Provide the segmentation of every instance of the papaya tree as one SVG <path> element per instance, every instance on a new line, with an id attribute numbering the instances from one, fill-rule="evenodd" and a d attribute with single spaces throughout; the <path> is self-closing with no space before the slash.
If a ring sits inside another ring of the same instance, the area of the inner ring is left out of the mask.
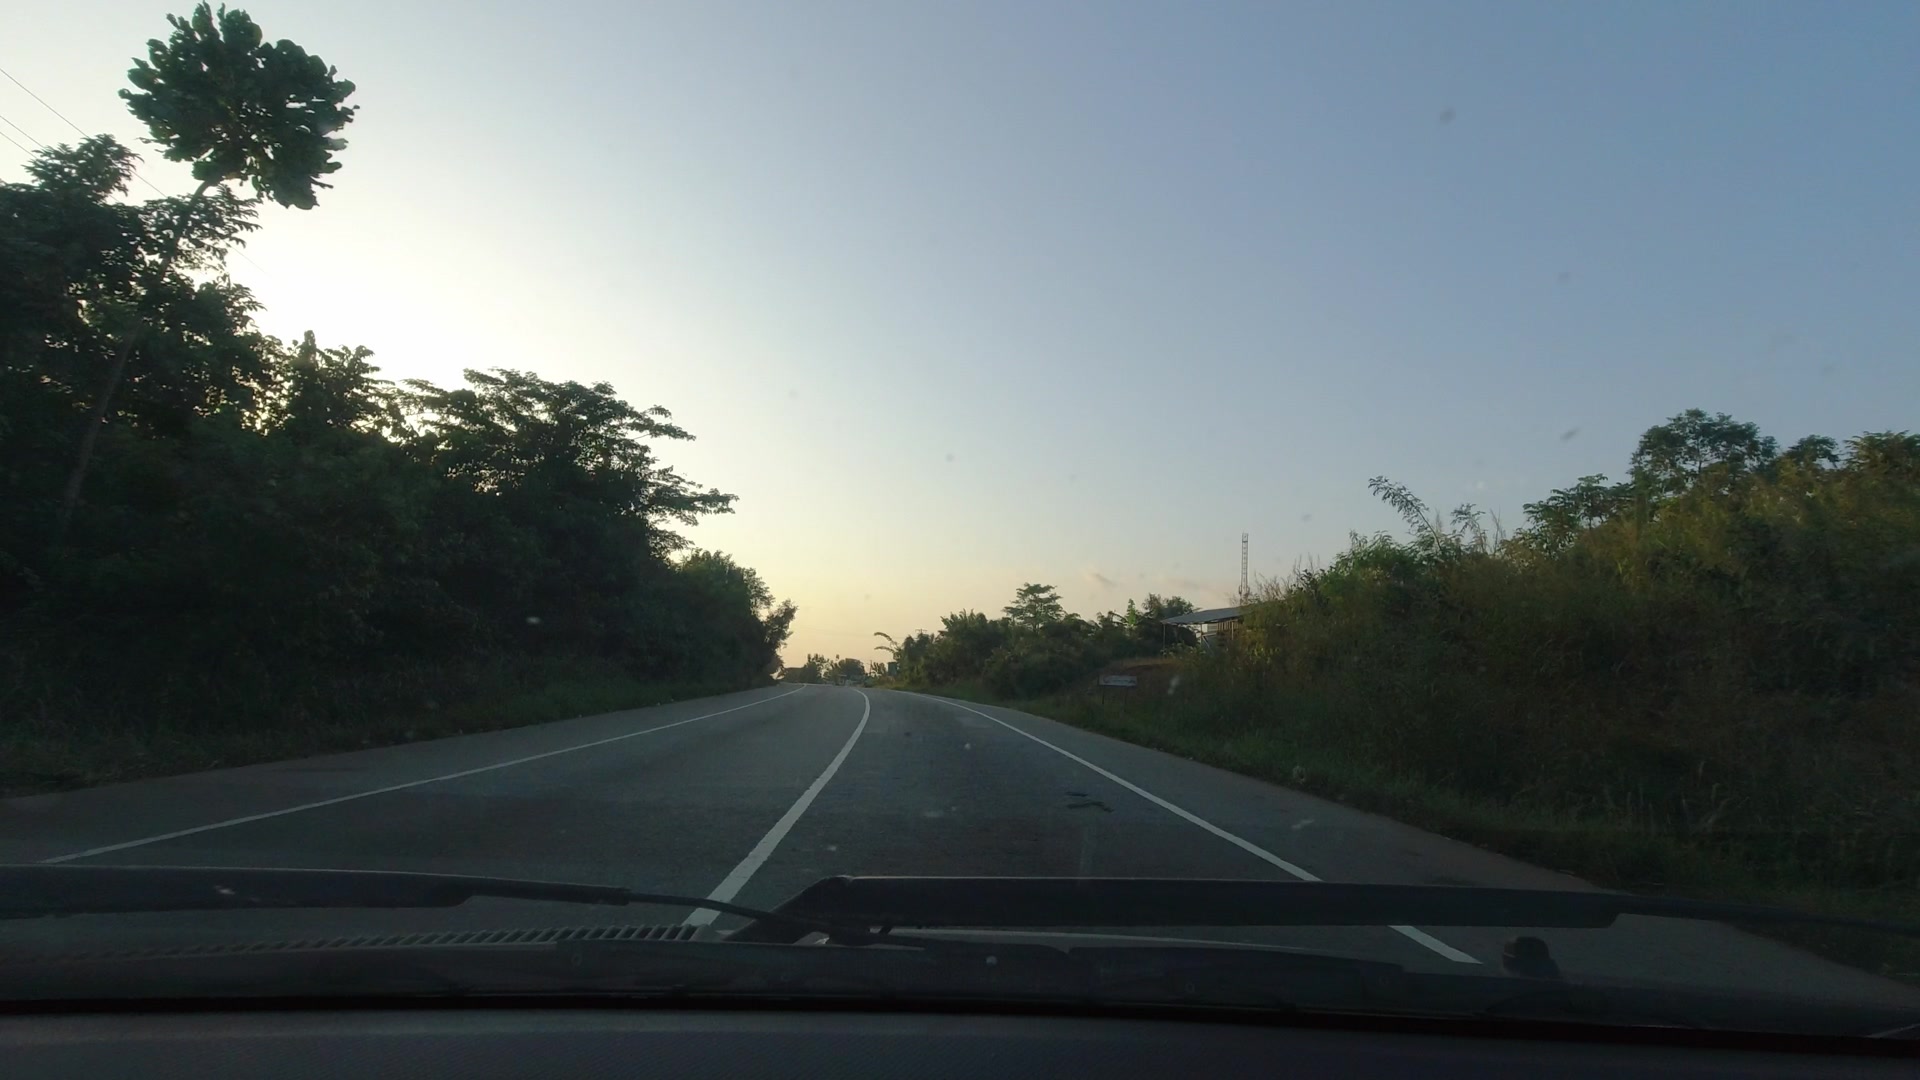
<path id="1" fill-rule="evenodd" d="M 313 209 L 325 177 L 341 168 L 334 156 L 346 143 L 335 134 L 351 121 L 356 108 L 343 104 L 356 88 L 335 70 L 291 41 L 267 42 L 259 26 L 243 11 L 201 4 L 188 17 L 168 16 L 173 31 L 166 41 L 150 40 L 147 60 L 137 60 L 127 76 L 135 89 L 120 91 L 132 114 L 144 122 L 167 159 L 190 164 L 197 188 L 177 203 L 158 250 L 143 272 L 141 293 L 150 298 L 169 278 L 185 244 L 190 247 L 211 193 L 234 181 L 250 184 L 256 196 L 299 209 Z M 138 319 L 120 333 L 100 389 L 90 407 L 78 450 L 61 495 L 54 530 L 56 544 L 63 538 L 81 496 L 97 440 L 147 325 Z"/>

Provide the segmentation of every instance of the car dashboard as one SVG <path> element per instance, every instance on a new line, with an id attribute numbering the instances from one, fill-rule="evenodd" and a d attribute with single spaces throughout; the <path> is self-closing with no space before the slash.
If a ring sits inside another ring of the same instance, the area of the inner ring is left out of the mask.
<path id="1" fill-rule="evenodd" d="M 137 1074 L 148 1080 L 255 1075 L 372 1079 L 435 1077 L 706 1077 L 745 1080 L 766 1077 L 1099 1077 L 1103 1080 L 1183 1076 L 1227 1077 L 1484 1076 L 1914 1076 L 1913 1042 L 1887 1043 L 1882 1051 L 1851 1044 L 1651 1032 L 1454 1023 L 1444 1029 L 1410 1022 L 1337 1024 L 1178 1018 L 1163 1010 L 1155 1014 L 989 1013 L 805 1007 L 697 1008 L 488 1003 L 451 1007 L 369 1007 L 334 1001 L 314 1008 L 144 1009 L 119 1003 L 95 1011 L 74 1005 L 0 1017 L 0 1049 L 12 1077 L 91 1078 Z"/>

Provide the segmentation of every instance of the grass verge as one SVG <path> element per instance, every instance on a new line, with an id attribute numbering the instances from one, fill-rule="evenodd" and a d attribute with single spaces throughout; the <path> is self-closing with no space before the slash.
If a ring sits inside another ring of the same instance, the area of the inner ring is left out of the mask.
<path id="1" fill-rule="evenodd" d="M 0 797 L 24 795 L 469 734 L 647 706 L 744 689 L 739 684 L 648 682 L 608 667 L 575 663 L 480 665 L 470 670 L 390 673 L 334 685 L 330 696 L 317 687 L 291 690 L 278 705 L 245 705 L 212 697 L 203 711 L 165 709 L 158 715 L 121 706 L 25 710 L 0 718 Z"/>
<path id="2" fill-rule="evenodd" d="M 1014 701 L 996 698 L 977 682 L 921 688 L 930 693 L 1016 709 L 1330 799 L 1537 865 L 1570 874 L 1609 889 L 1776 905 L 1823 914 L 1920 924 L 1920 897 L 1908 890 L 1847 888 L 1810 880 L 1781 880 L 1709 846 L 1645 827 L 1629 818 L 1558 810 L 1519 800 L 1479 799 L 1425 780 L 1384 769 L 1339 744 L 1292 736 L 1284 726 L 1253 726 L 1226 733 L 1214 727 L 1182 723 L 1180 718 L 1205 709 L 1191 702 L 1178 711 L 1117 699 L 1100 700 L 1083 693 Z M 1768 927 L 1760 932 L 1859 968 L 1920 985 L 1920 940 L 1864 931 Z"/>

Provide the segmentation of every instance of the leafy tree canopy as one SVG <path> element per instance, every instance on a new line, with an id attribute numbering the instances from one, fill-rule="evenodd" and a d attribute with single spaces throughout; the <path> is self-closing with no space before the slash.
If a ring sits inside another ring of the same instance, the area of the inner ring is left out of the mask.
<path id="1" fill-rule="evenodd" d="M 342 104 L 355 90 L 353 82 L 336 78 L 338 72 L 291 41 L 266 42 L 262 31 L 245 12 L 201 3 L 188 17 L 168 16 L 173 32 L 165 41 L 149 40 L 147 60 L 136 60 L 128 78 L 136 89 L 120 91 L 131 112 L 145 123 L 169 160 L 191 163 L 194 177 L 207 185 L 245 178 L 260 195 L 285 205 L 309 210 L 317 204 L 316 189 L 331 186 L 319 179 L 341 168 L 332 156 L 346 146 L 335 134 L 353 119 L 356 108 Z"/>
<path id="2" fill-rule="evenodd" d="M 1736 421 L 1726 413 L 1711 414 L 1692 408 L 1644 432 L 1630 460 L 1631 475 L 1642 489 L 1656 495 L 1676 495 L 1702 481 L 1712 469 L 1726 478 L 1766 466 L 1777 456 L 1777 441 L 1761 434 L 1754 423 Z"/>
<path id="3" fill-rule="evenodd" d="M 1061 620 L 1065 614 L 1063 605 L 1054 586 L 1042 584 L 1026 583 L 1019 588 L 1012 603 L 1005 608 L 1005 614 L 1016 626 L 1026 629 L 1035 629 Z"/>
<path id="4" fill-rule="evenodd" d="M 224 183 L 243 178 L 288 205 L 312 205 L 312 181 L 331 173 L 349 85 L 289 42 L 268 45 L 243 13 L 201 7 L 135 69 L 129 102 L 174 159 L 191 161 L 202 188 L 190 197 L 127 201 L 135 154 L 105 135 L 36 153 L 22 182 L 0 183 L 0 664 L 0 717 L 38 715 L 57 725 L 117 714 L 148 724 L 354 725 L 474 691 L 475 673 L 540 689 L 557 673 L 741 687 L 771 674 L 797 614 L 752 570 L 719 551 L 691 550 L 672 529 L 733 508 L 734 497 L 694 483 L 657 459 L 659 442 L 692 438 L 662 408 L 632 406 L 607 384 L 545 379 L 524 371 L 471 372 L 460 387 L 386 381 L 367 348 L 274 340 L 258 330 L 254 297 L 220 273 L 225 258 L 255 226 L 257 200 L 233 194 Z"/>

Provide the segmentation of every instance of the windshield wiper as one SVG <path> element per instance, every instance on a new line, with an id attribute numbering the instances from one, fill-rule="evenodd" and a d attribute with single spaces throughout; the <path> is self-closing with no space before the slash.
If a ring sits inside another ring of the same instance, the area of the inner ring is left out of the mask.
<path id="1" fill-rule="evenodd" d="M 1418 925 L 1477 927 L 1606 928 L 1623 914 L 1751 924 L 1791 924 L 1855 928 L 1920 938 L 1920 925 L 1815 914 L 1768 906 L 1613 893 L 1476 887 L 1214 879 L 945 877 L 830 877 L 818 881 L 771 911 L 699 897 L 645 892 L 614 886 L 492 877 L 339 869 L 0 865 L 0 919 L 153 912 L 307 908 L 450 908 L 477 897 L 603 905 L 655 905 L 709 909 L 754 920 L 728 937 L 736 941 L 785 942 L 821 932 L 842 943 L 869 943 L 896 927 L 1062 928 L 1169 926 L 1345 926 Z"/>
<path id="2" fill-rule="evenodd" d="M 1920 925 L 1814 914 L 1769 906 L 1611 893 L 1478 887 L 1246 880 L 1116 878 L 912 877 L 826 877 L 775 909 L 784 918 L 830 918 L 865 926 L 1030 928 L 1258 926 L 1353 926 L 1420 925 L 1472 927 L 1606 928 L 1625 915 L 1753 924 L 1794 924 L 1853 928 L 1920 937 Z M 762 941 L 792 940 L 783 926 L 762 921 L 733 933 L 733 940 Z"/>
<path id="3" fill-rule="evenodd" d="M 845 943 L 863 942 L 873 936 L 865 930 L 827 919 L 769 911 L 705 898 L 643 892 L 612 886 L 477 876 L 337 869 L 0 865 L 0 920 L 99 914 L 266 909 L 352 908 L 357 909 L 454 907 L 478 897 L 600 905 L 651 905 L 704 908 L 780 927 L 799 938 L 818 931 Z"/>

